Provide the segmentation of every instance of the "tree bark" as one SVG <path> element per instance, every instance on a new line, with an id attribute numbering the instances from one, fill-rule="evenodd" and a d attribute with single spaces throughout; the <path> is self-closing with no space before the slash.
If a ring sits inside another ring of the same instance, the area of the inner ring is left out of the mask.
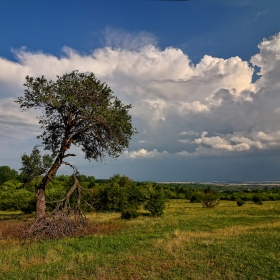
<path id="1" fill-rule="evenodd" d="M 39 187 L 36 191 L 35 195 L 36 203 L 36 219 L 39 220 L 45 219 L 46 215 L 46 208 L 45 193 L 44 189 L 40 188 Z"/>
<path id="2" fill-rule="evenodd" d="M 64 157 L 64 151 L 57 156 L 57 157 L 52 166 L 45 176 L 43 177 L 42 181 L 39 186 L 36 187 L 35 191 L 36 211 L 36 219 L 45 219 L 46 215 L 46 208 L 45 189 L 47 184 L 51 181 L 52 181 L 52 177 L 54 176 L 61 165 Z"/>

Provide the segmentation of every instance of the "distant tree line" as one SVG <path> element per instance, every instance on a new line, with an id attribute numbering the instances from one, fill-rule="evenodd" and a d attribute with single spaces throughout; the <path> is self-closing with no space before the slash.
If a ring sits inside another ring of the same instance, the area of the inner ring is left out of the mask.
<path id="1" fill-rule="evenodd" d="M 280 200 L 280 186 L 255 186 L 251 189 L 244 187 L 242 188 L 234 186 L 230 186 L 224 187 L 223 185 L 223 190 L 218 190 L 212 185 L 202 184 L 198 183 L 194 183 L 178 184 L 175 183 L 171 184 L 160 184 L 164 190 L 167 198 L 174 199 L 188 199 L 192 202 L 197 202 L 201 201 L 201 196 L 207 192 L 207 189 L 211 189 L 214 194 L 221 200 L 238 201 L 236 200 L 241 199 L 244 201 L 254 201 L 254 197 L 258 196 L 261 197 L 262 201 L 276 201 Z"/>
<path id="2" fill-rule="evenodd" d="M 151 215 L 156 216 L 162 215 L 165 205 L 166 199 L 187 199 L 192 203 L 202 203 L 203 207 L 214 207 L 222 200 L 236 201 L 239 206 L 249 201 L 261 204 L 265 201 L 275 201 L 280 200 L 280 186 L 262 188 L 250 190 L 246 189 L 240 190 L 233 190 L 229 186 L 227 190 L 217 191 L 210 185 L 190 183 L 184 184 L 145 182 L 136 182 L 125 176 L 121 176 L 117 174 L 107 180 L 96 179 L 92 176 L 79 175 L 78 178 L 81 185 L 85 191 L 83 197 L 84 203 L 82 207 L 85 212 L 96 211 L 109 211 L 120 212 L 123 218 L 131 218 L 137 216 L 140 209 L 145 209 L 149 211 Z M 19 173 L 8 166 L 0 166 L 0 211 L 12 211 L 19 210 L 25 213 L 31 213 L 35 211 L 34 188 L 42 180 L 42 176 L 35 176 L 30 180 L 26 178 L 24 169 Z M 71 176 L 65 175 L 56 175 L 46 190 L 47 211 L 51 211 L 56 206 L 56 202 L 64 196 L 72 185 L 72 180 Z M 75 195 L 69 203 L 75 203 Z"/>

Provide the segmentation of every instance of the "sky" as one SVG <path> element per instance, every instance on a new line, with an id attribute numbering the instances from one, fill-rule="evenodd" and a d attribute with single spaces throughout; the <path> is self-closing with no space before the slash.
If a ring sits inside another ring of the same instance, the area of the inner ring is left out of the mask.
<path id="1" fill-rule="evenodd" d="M 134 106 L 130 111 L 134 127 L 140 132 L 132 138 L 129 148 L 117 159 L 106 158 L 103 162 L 88 162 L 78 148 L 71 146 L 71 152 L 78 155 L 70 160 L 82 174 L 108 179 L 115 174 L 125 175 L 137 181 L 179 182 L 224 181 L 247 181 L 280 180 L 280 1 L 270 0 L 200 0 L 178 1 L 132 0 L 34 1 L 2 0 L 0 6 L 0 166 L 7 165 L 18 171 L 21 166 L 20 155 L 31 153 L 33 147 L 41 143 L 35 136 L 42 134 L 38 121 L 39 111 L 22 112 L 15 100 L 23 95 L 25 76 L 38 77 L 44 76 L 49 80 L 75 70 L 95 73 L 99 80 L 107 83 L 122 102 Z M 72 174 L 68 166 L 60 168 L 60 174 Z"/>

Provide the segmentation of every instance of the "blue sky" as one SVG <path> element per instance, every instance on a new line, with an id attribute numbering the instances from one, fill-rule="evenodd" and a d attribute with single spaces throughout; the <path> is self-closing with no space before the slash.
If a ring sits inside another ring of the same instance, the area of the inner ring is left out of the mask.
<path id="1" fill-rule="evenodd" d="M 117 173 L 128 176 L 136 180 L 169 181 L 251 180 L 280 180 L 279 169 L 280 139 L 280 85 L 278 81 L 280 72 L 280 2 L 273 0 L 233 0 L 151 1 L 147 0 L 89 1 L 10 1 L 2 0 L 0 6 L 0 155 L 0 165 L 8 165 L 15 169 L 20 168 L 20 157 L 25 151 L 28 155 L 35 144 L 39 144 L 36 135 L 40 134 L 35 112 L 22 113 L 13 101 L 22 94 L 25 75 L 53 78 L 73 70 L 92 71 L 103 81 L 107 82 L 122 101 L 133 105 L 131 113 L 139 134 L 134 137 L 128 150 L 117 160 L 107 158 L 104 163 L 86 162 L 78 148 L 73 149 L 78 154 L 74 162 L 81 173 L 101 178 L 107 178 Z M 72 172 L 66 168 L 62 168 L 61 173 Z"/>

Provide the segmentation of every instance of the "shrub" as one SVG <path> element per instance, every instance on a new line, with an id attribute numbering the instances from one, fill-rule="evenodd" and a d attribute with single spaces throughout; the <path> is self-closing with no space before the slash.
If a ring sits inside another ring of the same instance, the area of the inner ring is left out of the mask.
<path id="1" fill-rule="evenodd" d="M 150 199 L 148 201 L 145 206 L 145 209 L 149 211 L 150 212 L 152 216 L 162 216 L 163 212 L 165 208 L 165 199 L 164 194 L 162 190 L 156 190 L 155 192 L 150 195 Z"/>
<path id="2" fill-rule="evenodd" d="M 218 198 L 217 194 L 213 193 L 205 193 L 202 197 L 201 202 L 203 206 L 203 208 L 212 208 L 219 204 L 219 196 Z"/>
<path id="3" fill-rule="evenodd" d="M 239 198 L 236 200 L 237 206 L 243 206 L 245 202 L 240 198 Z"/>
<path id="4" fill-rule="evenodd" d="M 128 208 L 129 207 L 128 196 L 128 195 L 125 188 L 123 188 L 116 184 L 112 185 L 106 185 L 104 188 L 100 189 L 99 197 L 98 199 L 100 206 L 99 204 L 99 209 L 102 211 L 114 211 L 118 212 Z"/>
<path id="5" fill-rule="evenodd" d="M 261 195 L 259 194 L 255 194 L 252 199 L 252 200 L 255 204 L 262 205 L 263 204 L 263 200 Z"/>
<path id="6" fill-rule="evenodd" d="M 234 194 L 231 194 L 229 198 L 231 202 L 232 201 L 237 201 L 238 200 L 237 193 L 232 193 Z"/>
<path id="7" fill-rule="evenodd" d="M 34 211 L 35 209 L 35 205 L 34 194 L 24 189 L 20 189 L 18 190 L 13 190 L 7 191 L 0 193 L 0 210 L 6 211 L 7 210 L 20 210 L 26 213 L 30 213 Z"/>
<path id="8" fill-rule="evenodd" d="M 149 198 L 150 192 L 153 191 L 152 185 L 148 183 L 144 184 L 138 185 L 127 177 L 118 175 L 116 175 L 110 178 L 108 183 L 98 187 L 92 189 L 96 193 L 92 197 L 90 202 L 96 210 L 101 211 L 112 211 L 121 212 L 129 208 L 138 210 Z"/>
<path id="9" fill-rule="evenodd" d="M 29 202 L 21 207 L 20 210 L 26 214 L 29 214 L 35 212 L 36 208 L 36 206 L 35 199 L 31 199 L 30 201 L 29 199 Z"/>
<path id="10" fill-rule="evenodd" d="M 203 193 L 199 192 L 196 192 L 196 193 L 192 195 L 190 199 L 190 203 L 200 203 L 202 201 Z"/>
<path id="11" fill-rule="evenodd" d="M 124 219 L 131 219 L 136 218 L 140 215 L 139 214 L 136 210 L 137 209 L 129 208 L 125 210 L 124 209 L 121 215 L 121 218 Z"/>

